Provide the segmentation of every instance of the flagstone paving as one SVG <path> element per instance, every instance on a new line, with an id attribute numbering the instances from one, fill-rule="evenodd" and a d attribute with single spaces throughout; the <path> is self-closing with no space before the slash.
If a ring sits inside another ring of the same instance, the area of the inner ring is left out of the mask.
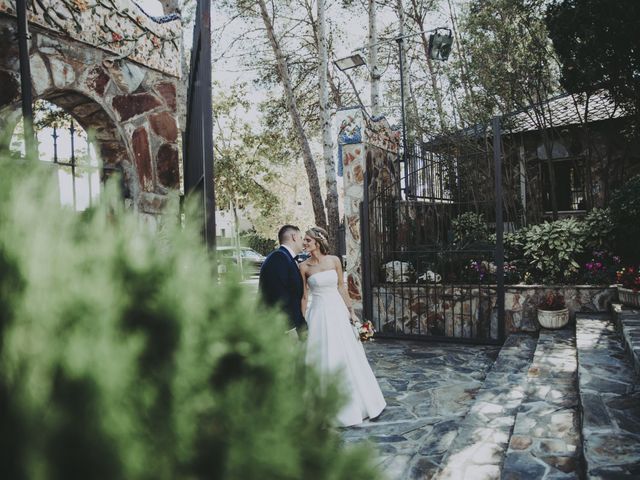
<path id="1" fill-rule="evenodd" d="M 525 397 L 519 409 L 506 456 L 502 467 L 501 478 L 506 480 L 527 479 L 579 479 L 579 456 L 581 452 L 581 442 L 579 426 L 575 332 L 572 328 L 561 330 L 541 330 L 532 363 L 527 373 Z"/>
<path id="2" fill-rule="evenodd" d="M 613 323 L 607 319 L 584 315 L 577 323 L 577 339 L 579 362 L 579 378 L 581 402 L 583 407 L 582 431 L 587 478 L 640 478 L 640 386 L 630 357 L 625 354 L 623 345 Z"/>
<path id="3" fill-rule="evenodd" d="M 619 333 L 608 315 L 578 314 L 576 325 L 563 330 L 542 330 L 538 336 L 511 335 L 502 347 L 460 345 L 379 339 L 366 344 L 367 354 L 389 405 L 378 419 L 341 431 L 346 443 L 367 440 L 375 444 L 378 465 L 389 480 L 412 479 L 459 480 L 474 479 L 532 480 L 640 478 L 640 383 L 634 368 L 640 335 L 640 311 L 618 316 Z"/>
<path id="4" fill-rule="evenodd" d="M 525 396 L 529 367 L 536 348 L 536 338 L 528 335 L 511 335 L 506 341 L 497 359 L 485 379 L 484 383 L 460 428 L 457 437 L 443 460 L 441 469 L 435 477 L 439 480 L 455 480 L 467 478 L 499 478 L 501 465 L 507 450 L 510 436 L 519 408 Z"/>
<path id="5" fill-rule="evenodd" d="M 375 443 L 380 453 L 379 465 L 390 479 L 429 478 L 435 473 L 454 439 L 458 430 L 499 351 L 499 347 L 444 344 L 390 340 L 376 340 L 366 345 L 367 355 L 376 374 L 388 405 L 378 419 L 342 431 L 346 442 L 353 442 L 365 439 Z"/>

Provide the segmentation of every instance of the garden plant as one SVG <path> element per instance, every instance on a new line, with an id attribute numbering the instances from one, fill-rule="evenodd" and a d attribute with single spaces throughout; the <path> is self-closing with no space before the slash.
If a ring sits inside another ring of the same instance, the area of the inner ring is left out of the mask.
<path id="1" fill-rule="evenodd" d="M 339 406 L 340 395 L 336 385 L 321 391 L 312 369 L 302 368 L 301 355 L 285 336 L 284 318 L 277 312 L 259 308 L 235 281 L 218 284 L 212 273 L 213 267 L 196 231 L 179 226 L 174 215 L 167 215 L 158 232 L 151 232 L 134 213 L 127 211 L 114 184 L 108 185 L 99 205 L 80 214 L 61 207 L 49 172 L 20 161 L 1 159 L 0 187 L 0 461 L 4 478 L 19 479 L 267 479 L 378 478 L 365 447 L 345 448 L 330 421 Z M 175 202 L 167 211 L 177 211 Z"/>

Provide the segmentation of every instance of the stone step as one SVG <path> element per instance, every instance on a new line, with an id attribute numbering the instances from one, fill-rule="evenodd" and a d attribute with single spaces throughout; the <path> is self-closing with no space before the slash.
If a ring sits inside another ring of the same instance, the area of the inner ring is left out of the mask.
<path id="1" fill-rule="evenodd" d="M 501 472 L 501 479 L 572 479 L 579 478 L 581 444 L 579 424 L 577 385 L 577 366 L 575 334 L 574 329 L 541 330 L 534 356 L 526 377 L 525 396 L 516 415 L 515 423 Z"/>
<path id="2" fill-rule="evenodd" d="M 432 478 L 456 480 L 467 479 L 499 478 L 501 464 L 506 451 L 516 414 L 525 395 L 526 378 L 536 345 L 536 338 L 529 335 L 515 334 L 508 337 L 491 369 L 488 373 L 469 411 L 461 423 L 456 436 L 443 459 L 437 472 Z"/>
<path id="3" fill-rule="evenodd" d="M 617 304 L 613 304 L 614 320 L 619 331 L 622 335 L 624 345 L 632 360 L 636 373 L 640 374 L 640 310 L 624 306 Z"/>
<path id="4" fill-rule="evenodd" d="M 579 398 L 582 412 L 582 432 L 585 469 L 585 475 L 587 479 L 640 478 L 640 391 L 637 375 L 634 371 L 631 360 L 624 352 L 624 347 L 612 321 L 587 314 L 578 314 L 576 328 L 578 355 Z"/>

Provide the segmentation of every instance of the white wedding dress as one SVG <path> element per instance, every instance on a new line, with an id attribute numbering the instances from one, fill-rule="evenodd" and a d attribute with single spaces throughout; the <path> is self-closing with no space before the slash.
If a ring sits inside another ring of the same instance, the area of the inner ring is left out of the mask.
<path id="1" fill-rule="evenodd" d="M 365 418 L 376 418 L 387 405 L 367 359 L 362 343 L 358 340 L 351 325 L 349 312 L 337 288 L 337 273 L 334 269 L 313 274 L 307 280 L 312 298 L 306 313 L 306 320 L 308 324 L 308 334 L 306 358 L 307 364 L 315 366 L 322 373 L 338 373 L 342 381 L 344 391 L 347 395 L 348 401 L 338 414 L 337 421 L 340 426 L 350 426 L 362 423 Z"/>

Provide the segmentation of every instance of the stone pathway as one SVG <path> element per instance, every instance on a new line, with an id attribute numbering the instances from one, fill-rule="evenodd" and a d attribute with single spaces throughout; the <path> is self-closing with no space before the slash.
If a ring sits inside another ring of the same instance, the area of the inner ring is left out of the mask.
<path id="1" fill-rule="evenodd" d="M 640 478 L 640 384 L 613 324 L 610 320 L 586 315 L 577 315 L 577 339 L 579 366 L 579 378 L 580 398 L 583 411 L 582 431 L 587 478 Z"/>
<path id="2" fill-rule="evenodd" d="M 519 409 L 500 477 L 507 480 L 528 479 L 578 479 L 579 461 L 581 446 L 577 393 L 577 362 L 574 330 L 541 330 L 536 350 L 526 378 L 526 396 Z"/>
<path id="3" fill-rule="evenodd" d="M 343 436 L 348 443 L 365 439 L 374 442 L 380 451 L 379 464 L 389 479 L 414 479 L 431 478 L 439 467 L 443 458 L 456 436 L 458 430 L 499 351 L 498 347 L 460 345 L 404 341 L 376 340 L 366 345 L 367 354 L 387 401 L 388 406 L 378 419 L 343 431 Z"/>
<path id="4" fill-rule="evenodd" d="M 622 334 L 626 350 L 630 355 L 635 367 L 636 373 L 640 374 L 640 310 L 618 305 L 614 305 L 614 315 L 617 323 L 618 329 Z"/>
<path id="5" fill-rule="evenodd" d="M 440 480 L 499 478 L 501 466 L 509 441 L 516 414 L 525 394 L 526 378 L 536 345 L 536 339 L 528 335 L 511 335 L 506 341 L 495 363 L 489 372 L 468 414 L 460 426 L 457 436 L 442 463 L 440 472 L 434 477 Z"/>
<path id="6" fill-rule="evenodd" d="M 419 479 L 456 480 L 535 480 L 640 478 L 640 382 L 633 366 L 640 338 L 640 312 L 617 316 L 621 336 L 608 315 L 578 314 L 576 328 L 541 331 L 538 338 L 527 335 L 511 335 L 502 347 L 477 346 L 380 339 L 366 345 L 367 353 L 389 406 L 377 420 L 341 431 L 346 443 L 367 440 L 374 443 L 379 453 L 378 464 L 389 480 Z"/>

